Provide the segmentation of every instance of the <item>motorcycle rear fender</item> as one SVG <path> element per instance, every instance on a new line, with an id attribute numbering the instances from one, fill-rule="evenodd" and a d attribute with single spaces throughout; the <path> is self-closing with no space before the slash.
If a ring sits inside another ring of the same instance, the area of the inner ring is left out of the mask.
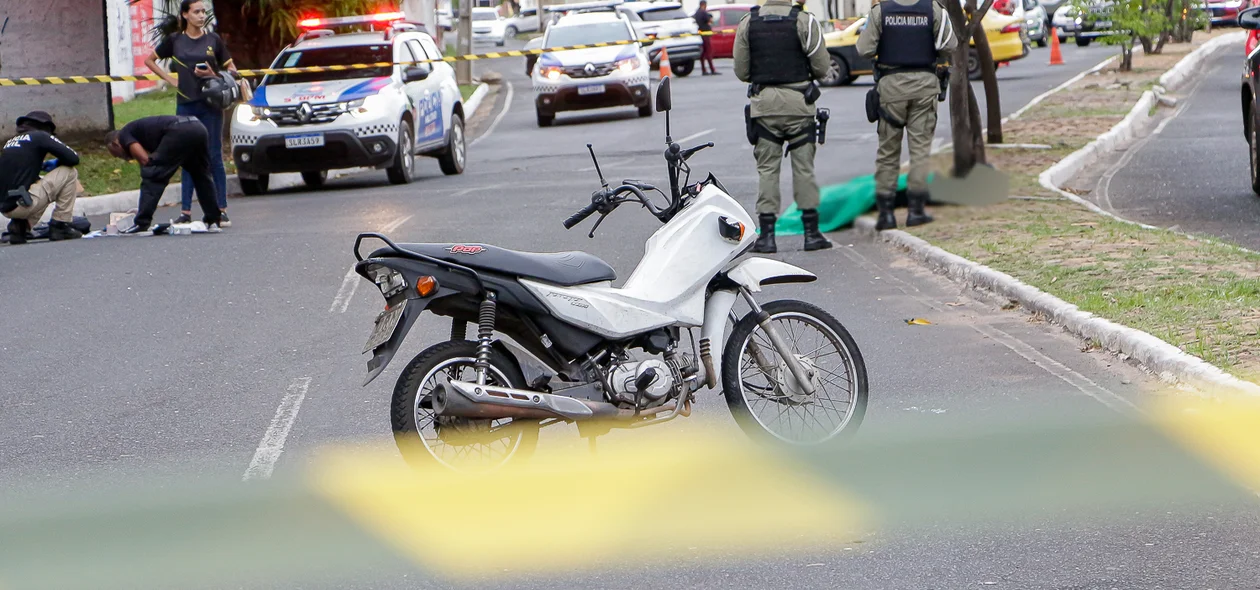
<path id="1" fill-rule="evenodd" d="M 816 275 L 793 265 L 770 259 L 755 257 L 752 257 L 734 261 L 723 271 L 730 280 L 752 292 L 760 292 L 762 287 L 767 285 L 811 282 L 817 280 Z"/>
<path id="2" fill-rule="evenodd" d="M 403 311 L 403 316 L 390 339 L 373 350 L 372 357 L 368 362 L 368 375 L 362 386 L 366 386 L 382 373 L 391 361 L 417 319 L 432 302 L 445 297 L 460 294 L 456 290 L 440 287 L 438 291 L 429 297 L 423 298 L 417 296 L 407 297 L 407 308 Z"/>

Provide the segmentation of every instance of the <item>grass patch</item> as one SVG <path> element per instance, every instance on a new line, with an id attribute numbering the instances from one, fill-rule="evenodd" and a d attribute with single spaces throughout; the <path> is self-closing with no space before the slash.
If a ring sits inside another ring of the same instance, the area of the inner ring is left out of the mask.
<path id="1" fill-rule="evenodd" d="M 1136 53 L 1134 73 L 1120 73 L 1109 67 L 1031 108 L 1026 115 L 1003 126 L 1006 143 L 1051 144 L 1051 150 L 988 149 L 988 162 L 1011 175 L 1012 195 L 1042 197 L 1038 200 L 1015 199 L 990 207 L 939 207 L 934 210 L 937 222 L 907 230 L 944 249 L 1009 274 L 1092 313 L 1150 333 L 1242 378 L 1260 378 L 1260 256 L 1219 241 L 1194 238 L 1163 230 L 1150 230 L 1105 218 L 1040 186 L 1038 174 L 1119 122 L 1142 93 L 1192 48 L 1189 44 L 1167 46 L 1168 55 L 1144 56 Z M 952 153 L 934 156 L 933 169 L 947 172 L 952 164 Z M 1196 33 L 1195 47 L 1211 37 Z"/>
<path id="2" fill-rule="evenodd" d="M 463 100 L 465 101 L 469 100 L 472 95 L 476 90 L 479 86 L 479 84 L 460 84 L 459 86 Z"/>

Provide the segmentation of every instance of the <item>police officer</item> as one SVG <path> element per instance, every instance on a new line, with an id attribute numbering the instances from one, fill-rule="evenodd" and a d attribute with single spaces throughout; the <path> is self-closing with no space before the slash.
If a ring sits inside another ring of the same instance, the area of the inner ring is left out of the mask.
<path id="1" fill-rule="evenodd" d="M 739 24 L 734 44 L 735 73 L 740 80 L 749 83 L 750 104 L 745 108 L 749 139 L 753 144 L 759 179 L 757 209 L 761 234 L 752 248 L 755 253 L 776 253 L 774 230 L 780 207 L 780 172 L 785 150 L 791 159 L 795 202 L 801 211 L 804 230 L 804 249 L 808 251 L 829 248 L 833 245 L 818 230 L 819 189 L 814 176 L 814 160 L 816 149 L 816 110 L 813 104 L 820 94 L 814 81 L 826 77 L 830 63 L 821 26 L 814 17 L 789 0 L 767 0 L 762 7 L 754 7 Z"/>
<path id="2" fill-rule="evenodd" d="M 899 173 L 903 129 L 909 145 L 910 165 L 907 186 L 908 212 L 906 226 L 922 225 L 933 220 L 925 211 L 930 150 L 937 121 L 937 103 L 940 90 L 937 69 L 938 60 L 947 60 L 957 42 L 946 12 L 933 0 L 883 0 L 871 8 L 866 25 L 857 42 L 858 53 L 875 61 L 880 110 L 876 164 L 877 205 L 879 212 L 876 228 L 880 230 L 896 228 L 897 224 L 893 211 Z"/>
<path id="3" fill-rule="evenodd" d="M 0 152 L 0 214 L 11 220 L 8 224 L 9 240 L 12 245 L 25 244 L 30 227 L 38 222 L 49 206 L 56 203 L 49 226 L 49 240 L 81 239 L 82 234 L 71 225 L 74 207 L 79 185 L 76 167 L 80 159 L 77 153 L 54 136 L 56 126 L 51 116 L 44 111 L 34 111 L 16 120 L 17 134 L 6 142 Z M 41 169 L 48 172 L 41 180 L 40 175 Z M 44 161 L 50 155 L 56 159 Z"/>
<path id="4" fill-rule="evenodd" d="M 203 212 L 203 221 L 212 232 L 219 232 L 222 215 L 217 205 L 215 184 L 211 174 L 211 157 L 206 127 L 197 119 L 191 116 L 167 116 L 142 117 L 106 135 L 106 147 L 112 156 L 126 160 L 136 160 L 141 166 L 141 183 L 139 204 L 134 226 L 121 232 L 125 234 L 142 233 L 150 229 L 153 216 L 164 192 L 175 171 L 181 169 L 190 175 Z"/>

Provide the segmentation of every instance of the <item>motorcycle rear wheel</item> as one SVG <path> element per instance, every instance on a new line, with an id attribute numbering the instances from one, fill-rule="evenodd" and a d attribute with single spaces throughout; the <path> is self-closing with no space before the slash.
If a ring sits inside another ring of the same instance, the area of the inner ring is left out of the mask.
<path id="1" fill-rule="evenodd" d="M 492 471 L 508 463 L 522 460 L 531 455 L 538 442 L 539 422 L 513 419 L 485 420 L 440 417 L 435 415 L 427 397 L 438 384 L 454 379 L 475 382 L 477 343 L 470 341 L 447 341 L 432 346 L 423 351 L 410 362 L 399 377 L 393 394 L 391 416 L 396 444 L 407 462 L 417 468 L 443 467 L 457 471 L 474 473 Z M 494 350 L 490 358 L 489 384 L 524 389 L 525 381 L 517 362 Z"/>
<path id="2" fill-rule="evenodd" d="M 820 444 L 855 432 L 862 422 L 867 404 L 868 386 L 864 361 L 852 337 L 838 320 L 817 306 L 797 300 L 779 300 L 762 305 L 772 323 L 812 378 L 816 393 L 808 395 L 800 388 L 785 362 L 751 312 L 737 322 L 726 344 L 722 359 L 723 393 L 737 424 L 752 438 L 796 445 Z M 758 363 L 753 348 L 759 348 L 765 367 Z"/>

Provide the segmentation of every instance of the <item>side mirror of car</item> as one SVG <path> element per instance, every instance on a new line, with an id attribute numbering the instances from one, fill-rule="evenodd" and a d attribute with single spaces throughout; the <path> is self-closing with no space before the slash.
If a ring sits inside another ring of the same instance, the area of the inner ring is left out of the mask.
<path id="1" fill-rule="evenodd" d="M 421 81 L 427 79 L 433 71 L 432 64 L 426 63 L 416 65 L 405 67 L 403 75 L 403 81 L 407 83 Z"/>
<path id="2" fill-rule="evenodd" d="M 1260 7 L 1254 7 L 1243 11 L 1237 15 L 1237 23 L 1242 29 L 1253 30 L 1260 29 Z"/>

